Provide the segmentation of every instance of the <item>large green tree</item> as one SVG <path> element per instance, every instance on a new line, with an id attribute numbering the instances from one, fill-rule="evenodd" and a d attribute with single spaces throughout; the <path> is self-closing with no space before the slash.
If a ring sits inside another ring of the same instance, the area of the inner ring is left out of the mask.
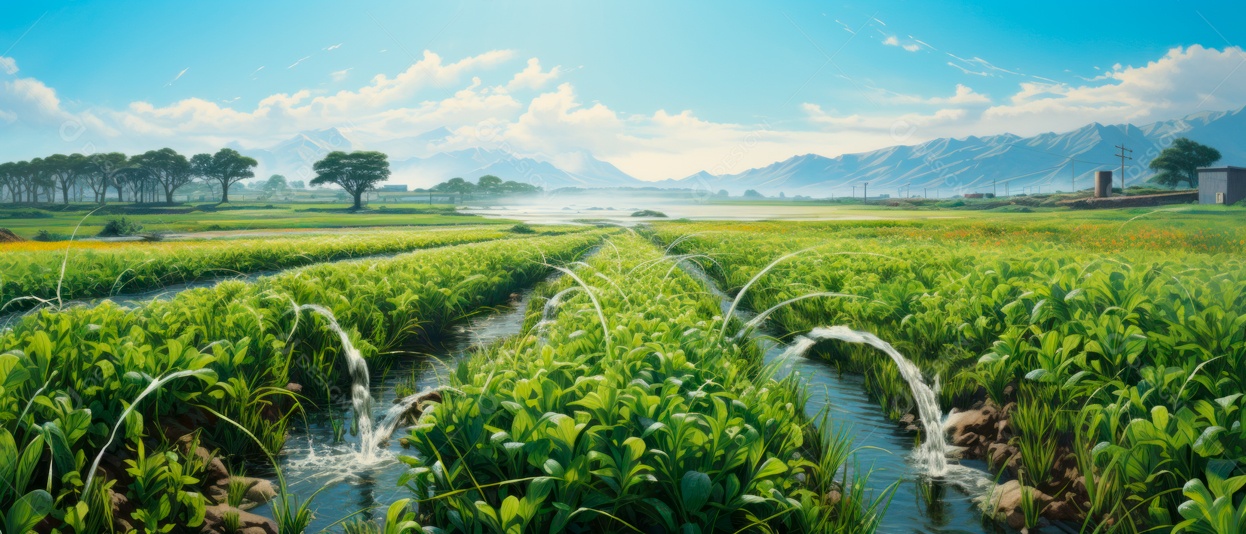
<path id="1" fill-rule="evenodd" d="M 431 190 L 441 192 L 456 193 L 464 195 L 471 194 L 476 190 L 476 186 L 460 177 L 456 177 L 441 183 L 433 187 Z"/>
<path id="2" fill-rule="evenodd" d="M 492 175 L 484 175 L 479 178 L 477 182 L 477 187 L 482 194 L 496 194 L 500 192 L 503 184 L 503 180 L 496 176 Z"/>
<path id="3" fill-rule="evenodd" d="M 268 180 L 264 183 L 263 188 L 266 191 L 276 193 L 284 191 L 290 187 L 287 180 L 283 175 L 275 174 L 270 176 Z"/>
<path id="4" fill-rule="evenodd" d="M 35 203 L 39 202 L 39 194 L 41 190 L 46 193 L 48 197 L 48 203 L 52 202 L 52 197 L 53 183 L 50 171 L 51 167 L 45 158 L 34 158 L 24 165 L 26 176 L 26 187 L 30 202 Z"/>
<path id="5" fill-rule="evenodd" d="M 1220 152 L 1214 148 L 1204 145 L 1183 137 L 1175 140 L 1154 159 L 1150 162 L 1149 166 L 1156 174 L 1151 181 L 1172 186 L 1185 182 L 1192 188 L 1198 185 L 1198 168 L 1209 166 L 1222 158 Z"/>
<path id="6" fill-rule="evenodd" d="M 201 177 L 205 180 L 214 182 L 220 185 L 222 190 L 221 202 L 226 203 L 230 201 L 228 195 L 230 186 L 242 180 L 254 177 L 254 168 L 259 164 L 255 159 L 242 155 L 234 149 L 224 148 L 212 155 L 200 154 L 192 157 L 192 173 Z"/>
<path id="7" fill-rule="evenodd" d="M 109 187 L 115 187 L 118 192 L 118 201 L 121 201 L 121 186 L 118 175 L 121 170 L 127 166 L 128 158 L 125 154 L 117 152 L 94 154 L 88 157 L 84 177 L 87 184 L 95 194 L 96 203 L 102 204 L 106 203 L 106 195 Z"/>
<path id="8" fill-rule="evenodd" d="M 350 153 L 335 150 L 313 165 L 313 169 L 318 175 L 309 182 L 313 185 L 336 184 L 354 197 L 354 210 L 362 209 L 362 195 L 379 183 L 388 179 L 390 175 L 388 159 L 384 153 L 372 151 L 358 151 Z"/>
<path id="9" fill-rule="evenodd" d="M 54 184 L 59 186 L 62 194 L 62 200 L 65 205 L 69 203 L 70 190 L 82 177 L 87 171 L 87 158 L 81 154 L 76 153 L 71 155 L 54 154 L 44 158 L 43 163 L 48 177 Z"/>
<path id="10" fill-rule="evenodd" d="M 133 164 L 144 172 L 149 179 L 163 187 L 167 204 L 173 204 L 173 197 L 176 190 L 192 180 L 193 176 L 189 162 L 186 157 L 169 148 L 158 149 L 133 157 Z"/>
<path id="11" fill-rule="evenodd" d="M 0 191 L 0 197 L 2 197 L 3 190 L 7 190 L 13 203 L 20 203 L 20 187 L 19 164 L 16 162 L 5 162 L 0 164 L 0 188 L 4 189 Z"/>

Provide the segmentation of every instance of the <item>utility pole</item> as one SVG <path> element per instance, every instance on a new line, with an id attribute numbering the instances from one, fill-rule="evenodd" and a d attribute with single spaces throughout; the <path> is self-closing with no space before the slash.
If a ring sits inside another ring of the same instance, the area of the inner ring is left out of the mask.
<path id="1" fill-rule="evenodd" d="M 997 178 L 993 178 L 993 183 L 992 196 L 996 196 L 997 194 Z"/>
<path id="2" fill-rule="evenodd" d="M 868 182 L 864 182 L 863 185 L 863 203 L 868 204 Z"/>
<path id="3" fill-rule="evenodd" d="M 856 199 L 855 198 L 855 191 L 856 187 L 854 184 L 852 187 L 852 198 Z"/>
<path id="4" fill-rule="evenodd" d="M 1120 152 L 1117 157 L 1121 158 L 1121 184 L 1122 194 L 1124 194 L 1125 184 L 1125 160 L 1132 160 L 1132 157 L 1126 156 L 1126 152 L 1132 154 L 1132 150 L 1126 148 L 1124 144 L 1115 146 Z"/>

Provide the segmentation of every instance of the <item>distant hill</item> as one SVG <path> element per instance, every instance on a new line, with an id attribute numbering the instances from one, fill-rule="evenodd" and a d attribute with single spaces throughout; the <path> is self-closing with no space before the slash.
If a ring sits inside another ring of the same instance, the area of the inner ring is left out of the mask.
<path id="1" fill-rule="evenodd" d="M 1246 164 L 1246 108 L 1231 111 L 1199 113 L 1182 118 L 1138 126 L 1090 124 L 1070 132 L 1042 134 L 1024 138 L 1010 134 L 956 139 L 942 138 L 911 146 L 895 146 L 873 151 L 830 158 L 811 153 L 735 174 L 716 176 L 703 172 L 681 179 L 660 182 L 668 187 L 690 187 L 713 190 L 726 189 L 735 195 L 752 188 L 769 195 L 780 193 L 822 196 L 848 193 L 855 184 L 858 195 L 866 181 L 872 194 L 898 195 L 901 188 L 914 195 L 921 195 L 926 188 L 931 196 L 970 192 L 1003 192 L 1072 190 L 1075 175 L 1077 189 L 1090 188 L 1094 170 L 1114 170 L 1114 180 L 1119 180 L 1119 161 L 1114 147 L 1123 143 L 1133 150 L 1133 160 L 1126 163 L 1128 185 L 1151 177 L 1147 165 L 1173 138 L 1186 137 L 1219 149 L 1225 164 Z"/>
<path id="2" fill-rule="evenodd" d="M 304 131 L 287 140 L 265 149 L 238 149 L 244 154 L 256 159 L 259 164 L 256 174 L 257 179 L 274 174 L 282 174 L 292 181 L 297 180 L 308 181 L 316 176 L 312 168 L 314 163 L 333 151 L 351 151 L 359 149 L 358 145 L 337 128 L 329 128 L 321 130 Z"/>

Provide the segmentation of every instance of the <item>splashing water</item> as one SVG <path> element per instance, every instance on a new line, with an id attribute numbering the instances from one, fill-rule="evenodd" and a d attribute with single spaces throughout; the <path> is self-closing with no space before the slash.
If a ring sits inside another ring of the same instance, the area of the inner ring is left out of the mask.
<path id="1" fill-rule="evenodd" d="M 871 346 L 887 354 L 897 365 L 902 377 L 908 385 L 917 406 L 925 437 L 921 446 L 913 451 L 918 464 L 924 466 L 929 476 L 942 476 L 948 473 L 948 447 L 943 429 L 942 413 L 934 390 L 925 383 L 920 369 L 887 342 L 870 333 L 855 331 L 843 326 L 815 328 L 792 342 L 782 357 L 801 356 L 822 340 L 834 340 Z"/>
<path id="2" fill-rule="evenodd" d="M 434 388 L 434 389 L 418 392 L 395 402 L 394 406 L 389 409 L 381 420 L 377 424 L 374 433 L 374 439 L 378 444 L 390 438 L 393 433 L 402 419 L 421 399 L 426 398 L 429 393 L 441 388 Z"/>
<path id="3" fill-rule="evenodd" d="M 360 454 L 363 460 L 373 460 L 379 443 L 372 424 L 371 409 L 372 400 L 369 391 L 370 378 L 366 362 L 359 351 L 350 341 L 348 334 L 340 326 L 331 310 L 316 304 L 299 305 L 299 311 L 307 310 L 322 316 L 329 324 L 330 329 L 339 336 L 347 363 L 352 383 L 351 388 L 352 409 L 354 413 L 360 439 Z"/>

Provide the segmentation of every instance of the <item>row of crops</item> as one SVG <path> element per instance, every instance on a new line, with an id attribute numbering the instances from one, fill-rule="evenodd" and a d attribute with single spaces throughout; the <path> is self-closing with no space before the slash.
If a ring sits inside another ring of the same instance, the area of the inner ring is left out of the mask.
<path id="1" fill-rule="evenodd" d="M 843 325 L 876 333 L 896 346 L 939 382 L 943 407 L 985 408 L 1005 415 L 1006 424 L 982 446 L 1004 479 L 1017 478 L 1030 496 L 1044 495 L 1044 504 L 1023 506 L 1025 526 L 1034 526 L 1042 514 L 1080 521 L 1085 531 L 1139 532 L 1168 531 L 1235 533 L 1246 531 L 1246 464 L 1246 262 L 1234 246 L 1231 253 L 1211 253 L 1199 236 L 1223 231 L 1193 228 L 1174 233 L 1172 242 L 1158 250 L 1147 244 L 1133 247 L 1119 228 L 1082 232 L 1069 227 L 992 224 L 750 224 L 708 223 L 659 225 L 653 237 L 675 252 L 704 255 L 699 261 L 726 288 L 739 288 L 777 258 L 796 252 L 755 283 L 743 302 L 757 310 L 815 292 L 837 292 L 852 296 L 799 299 L 770 316 L 781 331 L 797 335 L 818 326 Z M 912 409 L 909 391 L 896 369 L 860 347 L 826 343 L 817 352 L 845 371 L 864 374 L 866 387 L 892 417 L 901 418 Z"/>
<path id="2" fill-rule="evenodd" d="M 548 275 L 551 265 L 572 261 L 600 242 L 601 232 L 591 231 L 566 235 L 507 239 L 409 253 L 390 258 L 316 265 L 247 283 L 225 282 L 130 310 L 107 304 L 33 313 L 0 334 L 0 522 L 3 532 L 107 532 L 119 520 L 144 532 L 192 531 L 203 522 L 207 501 L 201 477 L 209 461 L 193 451 L 199 443 L 218 449 L 232 462 L 265 458 L 280 449 L 300 407 L 341 400 L 334 397 L 348 381 L 341 343 L 322 316 L 301 311 L 302 305 L 315 304 L 330 310 L 364 358 L 373 364 L 408 345 L 437 338 L 443 329 L 472 310 L 504 302 L 509 294 Z M 457 235 L 432 234 L 424 241 L 392 237 L 409 247 L 498 238 L 496 233 L 472 231 Z M 112 518 L 112 505 L 119 500 L 141 503 L 127 518 Z M 191 442 L 169 437 L 173 428 L 200 430 Z M 278 511 L 283 527 L 298 521 Z"/>
<path id="3" fill-rule="evenodd" d="M 738 323 L 724 330 L 718 301 L 700 282 L 674 266 L 673 260 L 640 236 L 617 235 L 587 263 L 581 263 L 534 301 L 524 334 L 463 361 L 451 376 L 442 401 L 424 414 L 407 438 L 415 453 L 403 460 L 411 466 L 405 481 L 421 504 L 419 522 L 460 532 L 873 532 L 882 503 L 862 494 L 864 485 L 842 479 L 850 443 L 803 416 L 809 393 L 796 375 L 776 380 L 754 345 L 732 341 Z"/>
<path id="4" fill-rule="evenodd" d="M 5 312 L 28 309 L 49 301 L 56 303 L 159 289 L 171 285 L 256 272 L 280 270 L 321 262 L 405 252 L 420 249 L 484 241 L 517 236 L 506 229 L 483 227 L 412 231 L 377 230 L 364 234 L 328 234 L 309 236 L 220 239 L 197 242 L 115 243 L 59 243 L 52 249 L 48 243 L 29 242 L 0 245 L 0 304 Z M 546 228 L 546 232 L 565 232 L 565 228 Z"/>

